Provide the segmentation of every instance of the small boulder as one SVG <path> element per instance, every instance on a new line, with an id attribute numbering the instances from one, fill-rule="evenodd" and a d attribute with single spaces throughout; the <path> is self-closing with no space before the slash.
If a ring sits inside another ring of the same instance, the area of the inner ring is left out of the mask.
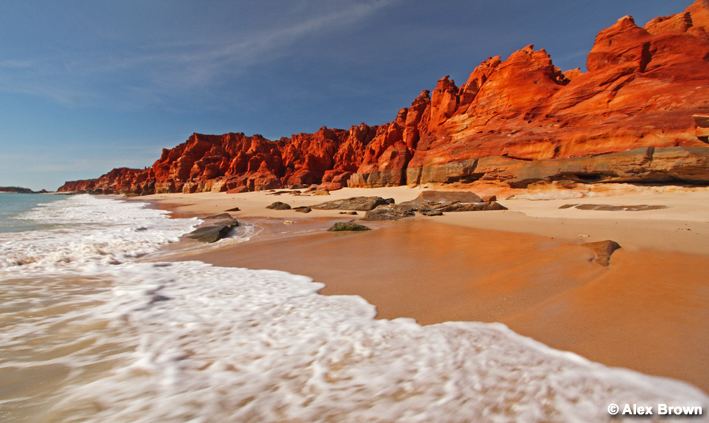
<path id="1" fill-rule="evenodd" d="M 242 210 L 238 207 L 235 207 L 233 208 L 228 209 L 225 211 L 230 212 L 237 212 Z"/>
<path id="2" fill-rule="evenodd" d="M 333 231 L 337 232 L 342 231 L 363 231 L 372 230 L 368 227 L 354 222 L 336 222 L 332 227 L 327 230 L 329 231 Z"/>
<path id="3" fill-rule="evenodd" d="M 358 215 L 358 212 L 356 211 L 340 211 L 339 214 L 346 215 Z"/>
<path id="4" fill-rule="evenodd" d="M 443 212 L 439 210 L 431 210 L 428 209 L 420 211 L 421 214 L 427 216 L 442 216 L 443 214 Z"/>
<path id="5" fill-rule="evenodd" d="M 297 212 L 304 213 L 309 213 L 313 210 L 309 207 L 305 206 L 301 206 L 299 207 L 295 207 L 293 210 Z"/>
<path id="6" fill-rule="evenodd" d="M 389 204 L 387 205 L 381 205 L 371 210 L 366 212 L 364 219 L 372 221 L 379 220 L 397 220 L 415 215 L 414 209 L 408 206 Z"/>
<path id="7" fill-rule="evenodd" d="M 212 216 L 203 219 L 203 222 L 194 230 L 185 236 L 188 238 L 193 239 L 201 242 L 212 243 L 228 236 L 232 229 L 239 226 L 239 222 L 226 213 Z"/>
<path id="8" fill-rule="evenodd" d="M 266 208 L 270 209 L 279 210 L 287 210 L 292 208 L 289 204 L 282 202 L 278 201 L 273 203 L 266 207 Z"/>
<path id="9" fill-rule="evenodd" d="M 380 205 L 385 204 L 385 200 L 381 197 L 371 196 L 370 197 L 364 196 L 359 197 L 355 197 L 344 199 L 331 201 L 312 206 L 313 209 L 334 210 L 348 210 L 369 211 Z"/>
<path id="10" fill-rule="evenodd" d="M 592 242 L 581 244 L 584 246 L 591 249 L 595 254 L 594 261 L 599 264 L 603 266 L 608 266 L 610 263 L 610 257 L 616 250 L 622 248 L 617 242 L 610 240 L 605 240 L 603 241 Z"/>

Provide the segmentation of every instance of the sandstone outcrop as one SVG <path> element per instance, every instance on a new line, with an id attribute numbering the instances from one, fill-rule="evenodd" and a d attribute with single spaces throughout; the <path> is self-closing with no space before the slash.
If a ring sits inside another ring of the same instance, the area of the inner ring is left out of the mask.
<path id="1" fill-rule="evenodd" d="M 447 205 L 458 202 L 467 203 L 476 203 L 481 202 L 484 200 L 475 193 L 467 191 L 443 191 L 430 190 L 421 192 L 414 200 L 400 203 L 403 205 L 408 205 L 417 209 L 426 208 L 431 208 L 430 205 L 433 204 L 439 206 Z"/>
<path id="2" fill-rule="evenodd" d="M 603 240 L 605 241 L 592 242 L 581 244 L 584 246 L 591 249 L 594 253 L 594 257 L 593 261 L 603 266 L 608 266 L 610 263 L 610 259 L 612 255 L 616 250 L 622 248 L 617 242 L 610 240 Z"/>
<path id="3" fill-rule="evenodd" d="M 217 215 L 208 217 L 194 230 L 185 236 L 188 238 L 207 243 L 212 243 L 228 236 L 233 229 L 239 225 L 239 222 L 227 213 Z"/>
<path id="4" fill-rule="evenodd" d="M 498 180 L 519 188 L 538 181 L 572 180 L 580 182 L 683 183 L 707 185 L 709 181 L 709 154 L 707 122 L 709 118 L 709 0 L 698 0 L 677 15 L 656 18 L 641 27 L 628 15 L 599 33 L 587 57 L 586 69 L 559 70 L 545 50 L 528 45 L 504 59 L 496 56 L 483 61 L 460 87 L 449 77 L 441 78 L 431 91 L 423 90 L 408 106 L 400 109 L 391 122 L 373 126 L 362 123 L 347 130 L 323 128 L 312 134 L 302 133 L 272 141 L 261 136 L 232 133 L 221 135 L 192 134 L 187 141 L 164 152 L 149 169 L 118 168 L 94 180 L 68 181 L 58 191 L 135 194 L 213 191 L 237 192 L 318 185 L 326 191 L 346 187 L 369 187 Z"/>
<path id="5" fill-rule="evenodd" d="M 288 210 L 292 208 L 289 204 L 282 202 L 278 201 L 276 202 L 269 204 L 271 205 L 266 206 L 266 208 L 276 210 Z"/>
<path id="6" fill-rule="evenodd" d="M 330 210 L 370 211 L 380 205 L 391 203 L 381 197 L 373 196 L 363 196 L 361 197 L 354 197 L 345 199 L 330 201 L 312 206 L 313 209 Z"/>
<path id="7" fill-rule="evenodd" d="M 69 181 L 57 190 L 63 192 L 84 192 L 100 194 L 112 194 L 116 193 L 135 194 L 150 194 L 154 192 L 155 182 L 154 175 L 151 168 L 142 169 L 122 168 L 116 168 L 96 179 Z"/>
<path id="8" fill-rule="evenodd" d="M 705 143 L 709 143 L 709 115 L 694 115 L 693 118 L 695 122 L 696 126 L 696 135 L 698 139 Z"/>
<path id="9" fill-rule="evenodd" d="M 506 210 L 507 208 L 496 202 L 493 196 L 486 201 L 474 193 L 466 191 L 423 191 L 416 199 L 401 203 L 400 207 L 407 207 L 414 211 L 418 211 L 427 216 L 435 216 L 447 212 L 479 211 L 492 210 Z"/>
<path id="10" fill-rule="evenodd" d="M 408 217 L 414 216 L 415 212 L 413 208 L 409 206 L 392 204 L 386 204 L 384 205 L 380 205 L 373 209 L 366 212 L 363 220 L 375 221 L 380 220 L 397 220 Z"/>
<path id="11" fill-rule="evenodd" d="M 354 222 L 336 222 L 333 226 L 328 229 L 328 231 L 338 232 L 347 231 L 367 231 L 372 229 L 368 227 Z"/>

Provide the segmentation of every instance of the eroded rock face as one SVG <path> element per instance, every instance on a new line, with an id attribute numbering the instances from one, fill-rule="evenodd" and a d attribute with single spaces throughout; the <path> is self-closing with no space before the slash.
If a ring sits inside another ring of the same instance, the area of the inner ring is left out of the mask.
<path id="1" fill-rule="evenodd" d="M 348 232 L 352 231 L 356 232 L 363 231 L 367 231 L 372 229 L 368 227 L 354 222 L 336 222 L 333 226 L 328 229 L 328 231 L 337 232 Z"/>
<path id="2" fill-rule="evenodd" d="M 388 201 L 379 196 L 363 196 L 361 197 L 354 197 L 346 199 L 330 201 L 312 206 L 313 209 L 330 210 L 370 211 L 380 205 L 384 205 L 388 203 Z"/>
<path id="3" fill-rule="evenodd" d="M 67 182 L 58 191 L 146 194 L 155 192 L 248 191 L 317 184 L 330 191 L 344 187 L 372 187 L 408 184 L 467 182 L 478 180 L 502 180 L 514 186 L 524 186 L 532 181 L 569 179 L 587 182 L 607 181 L 709 183 L 707 160 L 707 118 L 709 111 L 709 7 L 706 0 L 697 0 L 680 14 L 656 18 L 641 27 L 628 15 L 599 33 L 587 58 L 587 71 L 558 69 L 547 52 L 527 45 L 505 59 L 495 56 L 482 62 L 459 88 L 450 77 L 441 78 L 432 91 L 422 91 L 409 106 L 401 109 L 390 123 L 374 126 L 359 123 L 348 130 L 323 128 L 312 134 L 301 133 L 272 142 L 259 135 L 248 136 L 241 133 L 218 135 L 193 134 L 186 142 L 164 151 L 150 169 L 115 169 L 97 179 Z"/>
<path id="4" fill-rule="evenodd" d="M 483 199 L 475 193 L 467 191 L 442 191 L 428 190 L 420 193 L 418 197 L 413 200 L 401 203 L 401 204 L 419 208 L 425 207 L 429 204 L 434 203 L 440 205 L 446 205 L 458 202 L 467 203 L 474 203 L 483 202 Z"/>
<path id="5" fill-rule="evenodd" d="M 266 206 L 266 208 L 276 210 L 288 210 L 292 208 L 289 204 L 282 202 L 278 201 L 276 202 L 269 204 L 271 205 Z"/>
<path id="6" fill-rule="evenodd" d="M 400 207 L 407 207 L 414 211 L 418 211 L 425 215 L 432 216 L 439 215 L 445 212 L 480 211 L 493 210 L 506 210 L 507 208 L 496 202 L 494 198 L 490 198 L 486 201 L 474 193 L 466 191 L 431 191 L 423 191 L 416 199 L 401 203 Z"/>
<path id="7" fill-rule="evenodd" d="M 694 115 L 693 118 L 695 122 L 696 126 L 696 135 L 699 140 L 705 143 L 709 143 L 709 115 Z"/>
<path id="8" fill-rule="evenodd" d="M 61 192 L 81 192 L 101 194 L 109 194 L 120 193 L 144 195 L 153 193 L 155 181 L 154 175 L 151 168 L 142 169 L 120 168 L 116 168 L 96 179 L 72 181 L 68 181 L 57 190 Z"/>
<path id="9" fill-rule="evenodd" d="M 365 213 L 363 220 L 375 221 L 386 220 L 397 220 L 408 217 L 414 216 L 415 212 L 413 208 L 405 205 L 385 204 L 386 205 L 381 205 Z"/>
<path id="10" fill-rule="evenodd" d="M 228 236 L 231 231 L 236 227 L 239 226 L 239 222 L 227 213 L 208 217 L 194 230 L 185 236 L 187 238 L 206 243 L 212 243 Z"/>
<path id="11" fill-rule="evenodd" d="M 614 241 L 610 240 L 606 240 L 602 241 L 592 242 L 581 244 L 590 249 L 594 252 L 594 257 L 593 261 L 603 266 L 609 266 L 611 256 L 616 250 L 621 248 L 620 244 Z"/>

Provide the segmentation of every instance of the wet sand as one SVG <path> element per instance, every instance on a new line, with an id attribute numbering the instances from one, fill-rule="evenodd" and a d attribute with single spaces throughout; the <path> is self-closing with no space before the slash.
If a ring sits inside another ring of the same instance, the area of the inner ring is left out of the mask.
<path id="1" fill-rule="evenodd" d="M 322 294 L 358 294 L 376 306 L 379 318 L 411 317 L 424 324 L 458 320 L 503 322 L 517 332 L 559 349 L 572 351 L 594 361 L 687 381 L 709 391 L 709 368 L 704 364 L 709 352 L 709 284 L 706 277 L 709 273 L 709 263 L 704 255 L 623 249 L 613 254 L 609 268 L 592 262 L 593 253 L 585 247 L 557 239 L 535 235 L 475 229 L 437 223 L 417 218 L 383 225 L 376 230 L 362 233 L 317 233 L 286 238 L 264 236 L 254 241 L 180 258 L 200 260 L 221 266 L 276 269 L 309 276 L 326 284 Z"/>
<path id="2" fill-rule="evenodd" d="M 449 213 L 428 220 L 459 226 L 538 235 L 563 239 L 573 242 L 611 239 L 617 241 L 626 249 L 651 249 L 698 254 L 709 254 L 709 188 L 659 187 L 638 187 L 621 184 L 607 184 L 602 186 L 594 185 L 572 190 L 565 189 L 510 190 L 494 186 L 473 186 L 465 188 L 482 195 L 496 194 L 500 203 L 510 209 L 505 211 L 461 213 Z M 397 203 L 414 199 L 424 188 L 400 186 L 379 188 L 348 188 L 332 192 L 328 195 L 276 195 L 265 191 L 234 194 L 217 193 L 175 194 L 159 194 L 131 199 L 154 202 L 158 207 L 172 210 L 181 216 L 208 215 L 220 213 L 238 206 L 241 211 L 229 213 L 238 218 L 266 217 L 291 220 L 297 224 L 313 218 L 332 218 L 344 220 L 363 217 L 364 212 L 358 212 L 358 216 L 343 216 L 336 210 L 314 210 L 306 215 L 292 210 L 270 210 L 265 207 L 275 201 L 285 202 L 293 206 L 311 206 L 318 203 L 356 196 L 378 196 L 395 199 Z M 646 205 L 664 206 L 660 209 L 639 211 L 621 211 L 586 210 L 575 208 L 559 208 L 569 204 Z"/>
<path id="3" fill-rule="evenodd" d="M 361 233 L 325 233 L 331 223 L 364 217 L 339 215 L 337 211 L 315 210 L 309 214 L 265 209 L 273 201 L 283 201 L 295 207 L 359 195 L 376 195 L 402 202 L 415 198 L 423 188 L 398 187 L 369 189 L 343 189 L 322 197 L 262 192 L 229 195 L 221 193 L 163 194 L 144 198 L 183 215 L 217 214 L 235 206 L 242 210 L 231 215 L 261 228 L 252 241 L 220 248 L 193 249 L 177 259 L 196 259 L 222 266 L 275 269 L 308 276 L 326 284 L 323 294 L 358 294 L 377 307 L 379 318 L 410 317 L 423 324 L 459 320 L 503 322 L 514 330 L 553 347 L 574 352 L 597 362 L 687 381 L 709 392 L 709 369 L 705 364 L 709 348 L 709 188 L 637 187 L 622 185 L 606 185 L 577 190 L 556 189 L 500 191 L 495 187 L 474 187 L 476 194 L 496 194 L 508 211 L 451 213 L 438 217 L 415 217 L 396 222 L 363 222 L 377 230 Z M 580 243 L 612 238 L 622 245 L 607 268 L 592 262 L 593 253 Z M 578 209 L 565 204 L 605 204 L 609 210 Z M 662 206 L 638 211 L 621 210 L 624 205 Z"/>

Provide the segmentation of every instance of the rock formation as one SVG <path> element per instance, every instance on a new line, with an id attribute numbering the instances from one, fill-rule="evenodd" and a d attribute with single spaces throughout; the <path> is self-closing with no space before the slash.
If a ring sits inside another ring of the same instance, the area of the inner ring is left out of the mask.
<path id="1" fill-rule="evenodd" d="M 472 192 L 464 191 L 424 191 L 414 200 L 403 202 L 398 206 L 408 208 L 413 211 L 418 211 L 422 214 L 429 216 L 435 216 L 440 215 L 444 212 L 480 211 L 501 210 L 507 210 L 507 208 L 497 202 L 496 197 L 492 196 L 485 200 Z"/>
<path id="2" fill-rule="evenodd" d="M 333 226 L 328 229 L 328 231 L 337 232 L 342 232 L 353 231 L 357 232 L 360 231 L 367 231 L 372 229 L 368 227 L 351 221 L 349 222 L 336 222 Z"/>
<path id="3" fill-rule="evenodd" d="M 594 256 L 593 261 L 603 266 L 609 266 L 611 257 L 616 250 L 621 248 L 620 244 L 614 241 L 610 240 L 606 240 L 602 241 L 592 242 L 581 244 L 585 247 L 589 248 L 594 252 Z"/>
<path id="4" fill-rule="evenodd" d="M 117 193 L 134 194 L 150 194 L 155 192 L 155 179 L 154 174 L 151 168 L 142 169 L 116 168 L 96 179 L 72 181 L 68 181 L 57 190 L 60 192 L 84 192 L 102 194 L 113 194 Z"/>
<path id="5" fill-rule="evenodd" d="M 408 217 L 412 217 L 416 214 L 412 208 L 405 206 L 393 204 L 387 204 L 385 205 L 381 205 L 365 213 L 363 220 L 375 221 L 384 220 L 397 220 Z"/>
<path id="6" fill-rule="evenodd" d="M 239 133 L 219 135 L 193 134 L 187 141 L 171 149 L 164 149 L 160 158 L 149 169 L 115 169 L 97 179 L 67 182 L 58 191 L 147 194 L 152 192 L 247 191 L 317 184 L 330 191 L 346 186 L 363 187 L 499 180 L 519 188 L 538 181 L 566 180 L 592 182 L 709 183 L 709 147 L 707 143 L 707 117 L 709 113 L 709 0 L 697 0 L 682 13 L 654 19 L 640 27 L 627 15 L 599 33 L 586 60 L 586 69 L 559 70 L 545 50 L 527 46 L 505 58 L 492 57 L 477 66 L 460 88 L 450 77 L 441 78 L 432 91 L 422 91 L 409 106 L 401 109 L 391 123 L 375 126 L 357 124 L 348 130 L 323 128 L 313 134 L 297 134 L 275 141 Z"/>
<path id="7" fill-rule="evenodd" d="M 289 204 L 282 202 L 278 201 L 266 206 L 267 209 L 280 210 L 290 210 L 291 206 Z"/>
<path id="8" fill-rule="evenodd" d="M 384 199 L 383 197 L 373 196 L 366 197 L 362 196 L 363 197 L 354 197 L 345 199 L 330 201 L 312 206 L 313 209 L 328 210 L 368 211 L 371 210 L 378 206 L 388 204 L 392 202 Z"/>
<path id="9" fill-rule="evenodd" d="M 206 217 L 200 225 L 184 237 L 207 243 L 212 243 L 226 237 L 231 233 L 233 229 L 239 226 L 239 222 L 227 213 L 222 213 L 222 214 Z"/>

